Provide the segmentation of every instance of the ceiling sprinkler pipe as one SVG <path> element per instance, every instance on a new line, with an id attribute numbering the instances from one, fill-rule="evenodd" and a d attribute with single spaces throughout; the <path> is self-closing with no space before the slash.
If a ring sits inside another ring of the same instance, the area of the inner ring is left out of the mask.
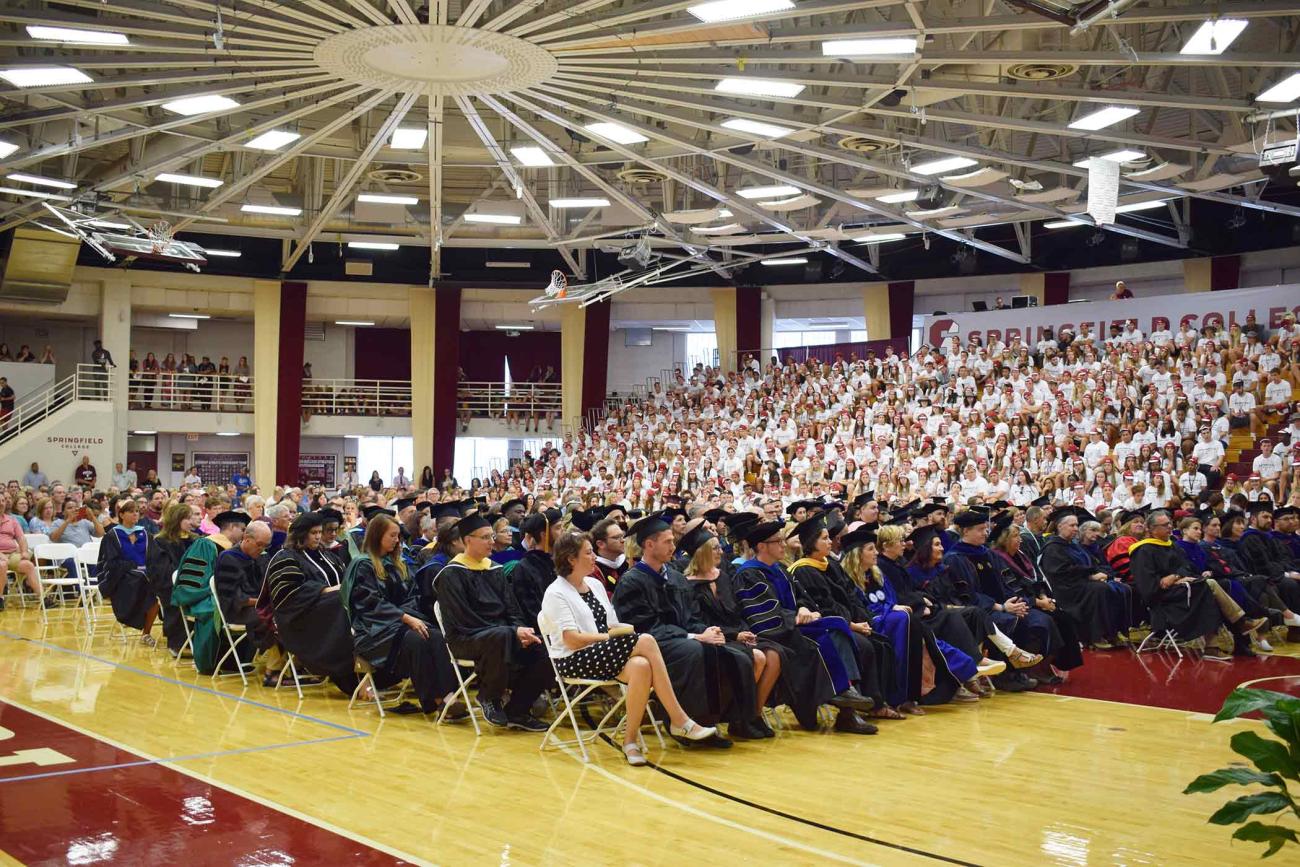
<path id="1" fill-rule="evenodd" d="M 1104 8 L 1088 13 L 1075 24 L 1071 31 L 1071 35 L 1076 35 L 1085 31 L 1093 25 L 1107 18 L 1116 18 L 1126 9 L 1134 4 L 1137 0 L 1107 0 Z"/>

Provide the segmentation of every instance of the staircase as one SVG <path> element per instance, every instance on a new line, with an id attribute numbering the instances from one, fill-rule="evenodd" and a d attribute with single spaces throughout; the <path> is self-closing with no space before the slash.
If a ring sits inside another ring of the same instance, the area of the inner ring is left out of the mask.
<path id="1" fill-rule="evenodd" d="M 1284 445 L 1279 438 L 1280 431 L 1289 425 L 1289 420 L 1284 416 L 1280 422 L 1269 427 L 1259 438 L 1249 429 L 1240 429 L 1231 432 L 1224 455 L 1223 474 L 1234 474 L 1239 481 L 1249 477 L 1252 471 L 1254 458 L 1262 453 L 1257 440 L 1267 437 L 1272 440 L 1276 449 L 1281 449 Z M 1292 402 L 1300 402 L 1300 387 L 1292 386 Z M 1291 469 L 1284 458 L 1284 474 L 1289 473 Z"/>
<path id="2" fill-rule="evenodd" d="M 114 371 L 104 371 L 96 365 L 81 364 L 75 373 L 50 385 L 47 389 L 29 395 L 16 405 L 14 411 L 0 419 L 0 479 L 19 479 L 33 462 L 39 463 L 51 479 L 69 480 L 72 468 L 82 455 L 90 455 L 92 464 L 107 474 L 113 463 L 112 444 Z"/>

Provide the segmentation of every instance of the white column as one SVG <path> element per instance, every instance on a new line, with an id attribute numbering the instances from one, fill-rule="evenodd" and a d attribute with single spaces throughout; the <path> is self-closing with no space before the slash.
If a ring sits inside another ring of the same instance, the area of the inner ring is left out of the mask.
<path id="1" fill-rule="evenodd" d="M 113 272 L 102 281 L 99 338 L 118 366 L 114 373 L 112 426 L 108 436 L 114 463 L 126 463 L 127 441 L 129 420 L 128 414 L 129 361 L 131 334 L 131 288 L 129 272 Z M 98 468 L 102 476 L 107 477 L 112 473 L 112 465 Z"/>

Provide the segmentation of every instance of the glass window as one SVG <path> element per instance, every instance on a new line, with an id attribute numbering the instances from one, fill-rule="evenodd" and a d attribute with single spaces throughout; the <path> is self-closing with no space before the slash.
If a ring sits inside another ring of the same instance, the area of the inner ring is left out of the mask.
<path id="1" fill-rule="evenodd" d="M 688 370 L 693 369 L 697 363 L 715 367 L 719 366 L 717 339 L 715 332 L 686 332 L 686 365 Z M 662 332 L 668 334 L 671 338 L 671 332 Z"/>

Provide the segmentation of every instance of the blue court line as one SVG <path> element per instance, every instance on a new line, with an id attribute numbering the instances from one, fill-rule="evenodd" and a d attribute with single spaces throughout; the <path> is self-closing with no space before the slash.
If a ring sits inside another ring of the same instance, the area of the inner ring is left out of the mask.
<path id="1" fill-rule="evenodd" d="M 13 640 L 42 646 L 61 653 L 95 661 L 171 684 L 182 686 L 200 692 L 283 714 L 347 733 L 352 737 L 369 737 L 369 732 L 326 720 L 296 711 L 290 710 L 200 685 L 186 682 L 112 660 L 64 647 L 41 640 L 32 639 L 4 630 L 0 630 L 0 636 Z"/>

